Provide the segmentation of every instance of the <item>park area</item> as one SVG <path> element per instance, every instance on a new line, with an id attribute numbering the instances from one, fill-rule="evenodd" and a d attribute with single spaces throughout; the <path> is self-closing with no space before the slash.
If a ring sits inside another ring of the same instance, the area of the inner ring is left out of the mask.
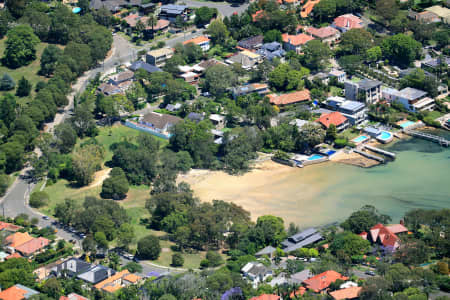
<path id="1" fill-rule="evenodd" d="M 43 213 L 50 216 L 55 214 L 55 207 L 66 199 L 73 199 L 78 205 L 82 205 L 85 197 L 95 197 L 100 198 L 100 194 L 102 190 L 102 183 L 108 176 L 111 169 L 104 164 L 112 159 L 113 153 L 110 148 L 115 143 L 123 141 L 135 142 L 135 138 L 142 132 L 117 124 L 110 127 L 105 127 L 99 128 L 99 133 L 95 138 L 98 143 L 103 146 L 105 153 L 102 169 L 96 172 L 93 182 L 87 186 L 81 187 L 77 187 L 70 182 L 64 179 L 60 179 L 55 183 L 46 185 L 43 189 L 49 196 L 48 204 L 38 209 Z M 150 234 L 160 237 L 161 253 L 158 259 L 153 261 L 153 263 L 168 267 L 171 265 L 173 252 L 172 248 L 175 244 L 168 240 L 167 233 L 153 230 L 147 227 L 151 216 L 149 212 L 145 207 L 146 202 L 150 197 L 150 188 L 145 185 L 130 185 L 130 188 L 125 199 L 117 201 L 119 205 L 125 209 L 130 219 L 130 223 L 134 229 L 135 237 L 134 241 L 131 245 L 132 252 L 136 248 L 138 240 Z M 200 262 L 205 258 L 206 252 L 202 251 L 194 253 L 183 253 L 184 263 L 183 268 L 190 269 L 195 269 L 200 267 Z M 161 149 L 167 145 L 167 140 L 155 137 L 160 141 Z M 38 191 L 42 188 L 43 182 L 39 182 L 34 191 Z M 87 142 L 90 138 L 85 138 L 78 141 L 78 145 Z M 116 246 L 116 239 L 109 244 L 112 247 Z"/>

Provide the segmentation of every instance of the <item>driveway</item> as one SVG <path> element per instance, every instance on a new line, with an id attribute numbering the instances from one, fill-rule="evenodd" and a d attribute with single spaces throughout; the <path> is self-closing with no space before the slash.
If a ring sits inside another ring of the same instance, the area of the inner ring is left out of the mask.
<path id="1" fill-rule="evenodd" d="M 244 3 L 239 5 L 235 7 L 230 4 L 231 3 L 223 2 L 211 2 L 201 1 L 189 0 L 185 0 L 183 1 L 178 1 L 179 4 L 183 4 L 183 3 L 189 7 L 197 8 L 199 7 L 206 6 L 212 8 L 216 8 L 222 16 L 230 16 L 234 13 L 237 12 L 236 13 L 240 14 L 246 10 L 248 6 L 248 3 Z"/>

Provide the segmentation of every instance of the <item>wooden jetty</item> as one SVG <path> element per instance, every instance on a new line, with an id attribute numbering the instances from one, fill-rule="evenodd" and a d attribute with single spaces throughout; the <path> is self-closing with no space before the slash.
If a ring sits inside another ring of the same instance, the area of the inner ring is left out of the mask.
<path id="1" fill-rule="evenodd" d="M 448 147 L 450 143 L 450 141 L 442 137 L 435 135 L 419 131 L 413 130 L 405 130 L 404 133 L 408 134 L 408 135 L 424 139 L 440 144 L 442 146 Z"/>
<path id="2" fill-rule="evenodd" d="M 366 149 L 370 150 L 370 151 L 384 155 L 395 159 L 396 155 L 395 153 L 384 150 L 368 145 L 366 145 L 362 146 Z"/>

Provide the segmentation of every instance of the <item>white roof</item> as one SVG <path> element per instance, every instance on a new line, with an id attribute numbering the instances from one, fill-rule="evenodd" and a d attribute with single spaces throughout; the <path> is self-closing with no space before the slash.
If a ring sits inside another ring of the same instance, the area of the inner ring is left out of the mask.
<path id="1" fill-rule="evenodd" d="M 182 74 L 181 77 L 186 78 L 195 77 L 199 75 L 197 74 L 192 72 L 189 72 Z"/>
<path id="2" fill-rule="evenodd" d="M 346 282 L 340 285 L 340 289 L 344 289 L 352 287 L 356 287 L 359 285 L 356 283 L 351 281 L 347 281 L 349 282 Z"/>
<path id="3" fill-rule="evenodd" d="M 426 97 L 413 104 L 413 107 L 417 109 L 420 109 L 432 103 L 434 103 L 434 99 L 427 97 Z"/>
<path id="4" fill-rule="evenodd" d="M 184 66 L 178 66 L 178 68 L 180 71 L 184 73 L 192 71 L 193 68 L 192 67 L 187 65 L 182 65 Z"/>
<path id="5" fill-rule="evenodd" d="M 211 114 L 209 118 L 209 119 L 217 121 L 220 121 L 225 120 L 225 116 L 220 115 L 216 114 Z"/>
<path id="6" fill-rule="evenodd" d="M 247 273 L 250 269 L 251 271 L 251 269 L 254 265 L 254 263 L 250 262 L 246 264 L 241 270 L 242 272 Z"/>

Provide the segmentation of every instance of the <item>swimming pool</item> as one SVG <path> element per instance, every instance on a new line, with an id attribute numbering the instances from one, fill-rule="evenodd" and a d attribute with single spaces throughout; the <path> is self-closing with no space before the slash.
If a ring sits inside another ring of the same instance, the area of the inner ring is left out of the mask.
<path id="1" fill-rule="evenodd" d="M 317 160 L 323 158 L 324 158 L 324 156 L 317 154 L 313 154 L 312 156 L 308 157 L 308 159 L 306 160 L 310 161 Z"/>
<path id="2" fill-rule="evenodd" d="M 72 12 L 76 14 L 80 12 L 81 12 L 81 8 L 79 7 L 74 7 L 72 10 Z"/>
<path id="3" fill-rule="evenodd" d="M 353 139 L 352 141 L 356 143 L 360 143 L 368 139 L 368 137 L 364 135 L 362 135 L 358 137 Z"/>
<path id="4" fill-rule="evenodd" d="M 330 156 L 334 154 L 335 153 L 337 152 L 334 150 L 327 150 L 329 151 L 325 152 L 328 156 Z"/>
<path id="5" fill-rule="evenodd" d="M 389 132 L 385 131 L 381 131 L 381 135 L 380 133 L 376 138 L 378 140 L 382 142 L 383 143 L 389 143 L 393 138 L 393 134 Z"/>
<path id="6" fill-rule="evenodd" d="M 405 128 L 406 128 L 416 123 L 412 121 L 407 121 L 399 125 L 400 127 Z"/>

